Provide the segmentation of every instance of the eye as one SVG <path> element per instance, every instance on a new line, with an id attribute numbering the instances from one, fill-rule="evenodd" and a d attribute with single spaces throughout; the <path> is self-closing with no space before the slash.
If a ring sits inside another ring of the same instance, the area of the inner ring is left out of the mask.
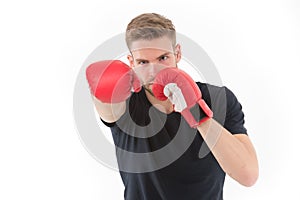
<path id="1" fill-rule="evenodd" d="M 145 61 L 138 61 L 138 65 L 143 65 L 149 62 Z"/>
<path id="2" fill-rule="evenodd" d="M 167 60 L 168 58 L 168 56 L 164 55 L 165 56 L 161 56 L 159 60 L 162 61 L 163 60 Z"/>

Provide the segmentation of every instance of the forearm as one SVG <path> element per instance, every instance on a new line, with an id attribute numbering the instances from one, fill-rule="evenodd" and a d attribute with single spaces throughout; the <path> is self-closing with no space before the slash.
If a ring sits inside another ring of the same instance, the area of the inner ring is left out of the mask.
<path id="1" fill-rule="evenodd" d="M 125 113 L 126 105 L 126 101 L 125 101 L 118 103 L 104 103 L 97 99 L 98 98 L 93 97 L 95 107 L 101 119 L 102 119 L 105 121 L 110 123 L 115 122 Z"/>
<path id="2" fill-rule="evenodd" d="M 219 123 L 213 119 L 210 119 L 198 126 L 197 128 L 220 165 L 225 172 L 226 173 L 241 184 L 246 186 L 250 186 L 254 184 L 258 176 L 258 164 L 256 154 L 254 149 L 248 137 L 240 134 L 240 138 L 238 135 L 233 135 L 223 127 Z"/>
<path id="3" fill-rule="evenodd" d="M 86 68 L 86 76 L 89 86 L 90 91 L 93 98 L 96 109 L 99 115 L 104 121 L 109 122 L 114 122 L 118 120 L 125 112 L 126 108 L 126 101 L 131 95 L 133 90 L 135 92 L 140 92 L 141 86 L 139 80 L 132 69 L 125 63 L 119 60 L 101 60 L 103 61 L 98 61 L 91 64 Z"/>

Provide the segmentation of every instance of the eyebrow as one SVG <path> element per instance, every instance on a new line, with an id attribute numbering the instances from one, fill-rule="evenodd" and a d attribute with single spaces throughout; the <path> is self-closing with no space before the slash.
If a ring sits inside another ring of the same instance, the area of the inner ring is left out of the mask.
<path id="1" fill-rule="evenodd" d="M 156 59 L 160 59 L 161 57 L 166 56 L 172 53 L 169 52 L 167 52 L 157 57 Z M 143 61 L 147 61 L 149 60 L 143 59 L 134 59 L 138 62 Z"/>

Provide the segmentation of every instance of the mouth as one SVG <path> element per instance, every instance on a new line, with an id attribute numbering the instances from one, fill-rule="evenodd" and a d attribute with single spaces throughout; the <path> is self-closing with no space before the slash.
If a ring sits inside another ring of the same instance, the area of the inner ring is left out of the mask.
<path id="1" fill-rule="evenodd" d="M 153 82 L 148 82 L 142 85 L 147 87 L 148 87 L 148 88 L 154 84 Z"/>
<path id="2" fill-rule="evenodd" d="M 154 84 L 154 77 L 152 78 L 153 77 L 149 78 L 145 81 L 143 81 L 143 86 L 147 86 L 148 87 Z"/>

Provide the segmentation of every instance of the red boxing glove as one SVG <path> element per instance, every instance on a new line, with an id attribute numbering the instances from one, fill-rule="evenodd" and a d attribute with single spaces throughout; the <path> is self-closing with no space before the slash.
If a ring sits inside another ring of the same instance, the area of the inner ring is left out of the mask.
<path id="1" fill-rule="evenodd" d="M 200 124 L 213 116 L 213 113 L 206 103 L 202 98 L 201 92 L 199 88 L 192 78 L 186 73 L 178 68 L 173 67 L 169 67 L 160 71 L 156 76 L 154 82 L 152 86 L 152 92 L 156 98 L 162 101 L 169 99 L 173 103 L 175 111 L 180 112 L 185 119 L 192 128 L 196 128 Z M 191 112 L 190 109 L 194 107 L 197 103 L 200 107 L 200 116 L 195 118 Z"/>
<path id="2" fill-rule="evenodd" d="M 141 88 L 139 80 L 131 68 L 126 64 L 119 60 L 105 60 L 103 61 L 95 62 L 88 66 L 86 70 L 86 77 L 90 87 L 91 92 L 96 98 L 105 103 L 119 103 L 126 100 L 131 95 L 131 91 L 138 92 Z"/>

